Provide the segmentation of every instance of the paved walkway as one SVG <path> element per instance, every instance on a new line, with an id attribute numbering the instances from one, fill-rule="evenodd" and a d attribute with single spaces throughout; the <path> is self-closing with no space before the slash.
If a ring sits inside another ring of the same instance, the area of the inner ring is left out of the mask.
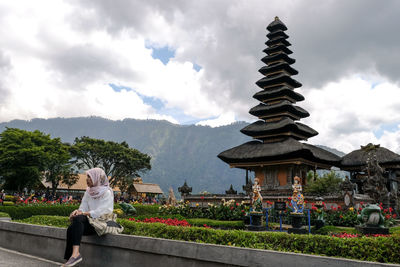
<path id="1" fill-rule="evenodd" d="M 26 254 L 21 253 L 16 251 L 10 250 L 0 247 L 0 266 L 3 267 L 18 267 L 22 266 L 39 267 L 48 267 L 61 266 L 61 263 L 56 262 L 44 259 Z"/>

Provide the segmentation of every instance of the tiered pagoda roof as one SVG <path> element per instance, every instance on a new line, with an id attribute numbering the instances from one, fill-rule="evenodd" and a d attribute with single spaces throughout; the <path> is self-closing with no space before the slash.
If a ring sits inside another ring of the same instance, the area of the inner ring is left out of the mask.
<path id="1" fill-rule="evenodd" d="M 307 111 L 295 104 L 300 101 L 305 100 L 303 96 L 293 90 L 303 85 L 291 77 L 299 72 L 290 66 L 295 63 L 295 59 L 288 56 L 293 52 L 287 47 L 291 45 L 287 40 L 290 37 L 284 32 L 288 29 L 283 22 L 276 17 L 274 21 L 268 25 L 267 29 L 269 32 L 267 35 L 268 41 L 266 42 L 267 48 L 263 50 L 267 55 L 260 60 L 266 64 L 259 71 L 264 77 L 257 81 L 256 85 L 262 89 L 252 97 L 262 102 L 250 109 L 249 113 L 259 118 L 259 120 L 243 128 L 240 132 L 259 140 L 255 140 L 233 148 L 223 152 L 218 155 L 222 160 L 236 166 L 240 162 L 245 165 L 251 162 L 262 162 L 274 160 L 280 160 L 292 158 L 302 158 L 311 162 L 319 162 L 325 164 L 330 164 L 337 163 L 340 159 L 338 156 L 319 148 L 306 144 L 300 143 L 301 139 L 305 141 L 309 138 L 318 135 L 317 131 L 297 121 L 310 115 Z"/>

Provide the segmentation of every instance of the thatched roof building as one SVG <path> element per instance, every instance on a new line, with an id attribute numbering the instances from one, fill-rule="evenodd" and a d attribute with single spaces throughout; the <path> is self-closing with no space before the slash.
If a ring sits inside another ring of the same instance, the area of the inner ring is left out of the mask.
<path id="1" fill-rule="evenodd" d="M 366 165 L 367 158 L 369 153 L 364 149 L 360 148 L 349 153 L 342 157 L 341 161 L 341 165 L 342 169 L 350 171 L 354 170 L 358 170 L 362 167 Z M 382 147 L 378 147 L 375 151 L 376 155 L 379 165 L 385 168 L 400 168 L 400 155 L 393 152 L 386 148 Z"/>

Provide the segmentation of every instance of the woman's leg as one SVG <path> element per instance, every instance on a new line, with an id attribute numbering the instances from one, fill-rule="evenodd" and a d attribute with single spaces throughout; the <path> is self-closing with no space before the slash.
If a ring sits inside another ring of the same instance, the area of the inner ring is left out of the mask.
<path id="1" fill-rule="evenodd" d="M 72 224 L 68 227 L 67 232 L 67 242 L 64 257 L 64 259 L 68 260 L 71 257 L 73 248 L 72 241 Z"/>
<path id="2" fill-rule="evenodd" d="M 71 256 L 75 258 L 80 255 L 79 251 L 82 235 L 90 235 L 95 234 L 95 231 L 93 227 L 89 222 L 86 216 L 82 215 L 79 215 L 74 217 L 72 223 L 69 227 L 67 231 L 67 246 L 64 258 L 68 260 Z"/>

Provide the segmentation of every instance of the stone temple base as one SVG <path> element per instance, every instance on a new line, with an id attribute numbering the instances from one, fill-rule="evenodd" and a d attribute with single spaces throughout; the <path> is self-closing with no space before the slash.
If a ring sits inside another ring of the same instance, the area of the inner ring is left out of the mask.
<path id="1" fill-rule="evenodd" d="M 355 226 L 356 230 L 357 230 L 363 234 L 389 234 L 389 228 L 372 227 L 370 226 Z"/>
<path id="2" fill-rule="evenodd" d="M 307 234 L 309 233 L 307 229 L 303 228 L 289 228 L 288 231 L 288 233 L 299 234 Z"/>

